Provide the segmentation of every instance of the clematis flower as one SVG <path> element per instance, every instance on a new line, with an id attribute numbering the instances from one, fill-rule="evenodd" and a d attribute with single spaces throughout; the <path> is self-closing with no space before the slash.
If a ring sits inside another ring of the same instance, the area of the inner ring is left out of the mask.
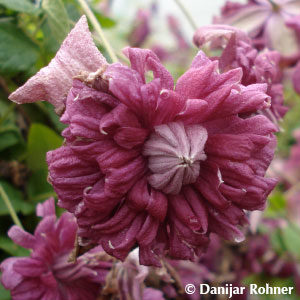
<path id="1" fill-rule="evenodd" d="M 180 50 L 186 50 L 190 47 L 185 39 L 180 27 L 180 25 L 177 19 L 172 15 L 168 15 L 167 17 L 168 25 L 170 31 L 176 40 L 177 44 L 177 52 L 180 48 Z"/>
<path id="2" fill-rule="evenodd" d="M 172 299 L 177 297 L 179 293 L 185 294 L 184 287 L 188 284 L 193 284 L 197 287 L 204 283 L 208 283 L 212 285 L 216 283 L 217 278 L 216 269 L 219 265 L 220 261 L 221 240 L 216 234 L 211 234 L 210 238 L 211 240 L 206 253 L 201 256 L 202 257 L 193 262 L 189 261 L 177 260 L 167 260 L 169 272 L 176 281 L 177 282 L 168 282 L 166 279 L 162 288 L 166 296 Z M 198 293 L 191 294 L 187 295 L 186 294 L 186 298 L 192 300 L 199 300 L 204 298 Z"/>
<path id="3" fill-rule="evenodd" d="M 267 219 L 263 218 L 262 223 L 268 231 L 267 233 L 262 233 L 258 231 L 256 234 L 249 234 L 247 238 L 244 242 L 237 245 L 222 241 L 216 236 L 214 236 L 212 242 L 209 246 L 207 253 L 201 257 L 196 266 L 190 268 L 190 272 L 184 276 L 190 277 L 188 283 L 195 282 L 195 285 L 200 284 L 196 281 L 199 277 L 195 274 L 202 268 L 206 268 L 207 272 L 205 283 L 212 285 L 218 285 L 222 286 L 229 283 L 235 286 L 245 286 L 245 292 L 241 295 L 233 295 L 232 299 L 249 299 L 249 290 L 245 284 L 245 279 L 260 274 L 267 278 L 280 279 L 286 278 L 293 279 L 295 287 L 297 287 L 299 276 L 298 265 L 296 260 L 283 254 L 278 254 L 274 249 L 272 243 L 273 233 L 280 228 L 283 229 L 287 224 L 286 220 L 282 219 Z M 182 274 L 179 268 L 178 274 Z"/>
<path id="4" fill-rule="evenodd" d="M 272 247 L 270 233 L 279 228 L 284 228 L 287 224 L 283 219 L 269 220 L 264 218 L 263 223 L 268 230 L 268 234 L 257 233 L 249 235 L 245 241 L 237 245 L 223 241 L 217 236 L 212 234 L 211 238 L 212 240 L 206 253 L 199 258 L 196 262 L 182 261 L 169 261 L 174 268 L 175 277 L 181 282 L 183 287 L 187 284 L 191 283 L 197 286 L 204 283 L 214 286 L 223 286 L 230 283 L 234 286 L 245 286 L 245 292 L 241 295 L 233 295 L 232 298 L 236 300 L 241 299 L 248 300 L 250 292 L 244 282 L 245 279 L 258 274 L 262 274 L 270 278 L 292 278 L 296 288 L 298 283 L 299 277 L 298 266 L 295 260 L 288 258 L 284 255 L 278 255 Z M 169 298 L 176 298 L 176 291 L 169 288 L 169 285 L 165 285 L 163 290 Z M 202 299 L 201 295 L 195 293 L 191 295 L 186 295 L 186 299 L 197 300 Z"/>
<path id="5" fill-rule="evenodd" d="M 208 235 L 213 232 L 229 240 L 241 241 L 244 237 L 239 227 L 248 223 L 245 211 L 264 209 L 267 196 L 276 184 L 276 180 L 263 177 L 272 159 L 276 142 L 273 133 L 277 128 L 263 115 L 253 116 L 257 111 L 268 108 L 270 103 L 266 84 L 241 85 L 242 72 L 240 68 L 219 74 L 217 61 L 212 61 L 200 51 L 187 71 L 178 79 L 175 89 L 172 76 L 163 66 L 153 51 L 127 47 L 123 52 L 130 59 L 131 67 L 118 63 L 97 65 L 99 71 L 92 73 L 82 73 L 74 78 L 72 87 L 68 94 L 65 111 L 60 120 L 69 126 L 61 134 L 66 138 L 63 146 L 47 154 L 51 182 L 59 198 L 59 205 L 73 213 L 77 220 L 82 244 L 100 244 L 107 253 L 124 260 L 133 247 L 139 246 L 140 264 L 160 266 L 160 258 L 167 254 L 174 259 L 192 259 L 204 251 L 209 241 Z M 80 58 L 85 53 L 73 53 L 72 44 L 67 42 L 72 32 L 65 42 L 70 46 L 69 52 Z M 146 75 L 153 72 L 153 80 L 146 82 Z M 81 19 L 75 28 L 82 25 L 85 19 Z M 94 47 L 87 44 L 86 49 Z"/>
<path id="6" fill-rule="evenodd" d="M 23 247 L 32 250 L 30 257 L 15 257 L 9 258 L 3 261 L 0 266 L 2 274 L 1 281 L 4 287 L 11 291 L 12 300 L 51 300 L 55 299 L 66 300 L 79 300 L 86 299 L 95 300 L 99 292 L 107 274 L 112 264 L 108 261 L 104 261 L 105 254 L 101 247 L 96 247 L 78 258 L 75 263 L 67 262 L 74 247 L 76 235 L 77 227 L 75 218 L 69 213 L 65 213 L 57 220 L 55 214 L 54 198 L 50 199 L 37 206 L 37 215 L 43 217 L 36 229 L 33 235 L 22 230 L 21 228 L 14 226 L 9 230 L 8 234 L 13 241 Z"/>
<path id="7" fill-rule="evenodd" d="M 267 93 L 271 99 L 271 107 L 259 112 L 265 115 L 277 125 L 277 120 L 282 119 L 288 109 L 283 104 L 283 87 L 281 81 L 282 77 L 279 65 L 280 58 L 280 54 L 275 51 L 264 50 L 259 52 L 254 46 L 250 38 L 242 31 L 233 27 L 225 25 L 211 25 L 201 27 L 195 32 L 193 40 L 196 46 L 200 48 L 207 45 L 213 54 L 217 50 L 221 50 L 221 56 L 212 56 L 212 59 L 219 61 L 219 68 L 222 73 L 232 69 L 240 67 L 243 71 L 241 82 L 244 85 L 259 83 L 263 83 L 267 84 Z"/>
<path id="8" fill-rule="evenodd" d="M 161 43 L 157 42 L 149 44 L 147 41 L 148 38 L 151 33 L 151 28 L 150 24 L 152 18 L 154 21 L 157 10 L 155 3 L 148 9 L 139 9 L 136 14 L 134 22 L 133 27 L 128 37 L 128 42 L 131 47 L 140 47 L 145 48 L 145 45 L 151 48 L 152 51 L 158 56 L 160 60 L 166 62 L 177 61 L 177 66 L 186 66 L 189 57 L 190 51 L 190 47 L 183 35 L 179 23 L 174 16 L 170 15 L 167 16 L 167 22 L 170 33 L 173 37 L 175 44 L 174 49 L 163 46 Z M 182 51 L 178 51 L 179 48 Z"/>
<path id="9" fill-rule="evenodd" d="M 154 299 L 157 300 L 164 300 L 163 292 L 156 288 L 146 285 L 146 280 L 151 283 L 150 276 L 155 282 L 159 282 L 164 278 L 157 269 L 145 266 L 139 265 L 139 249 L 137 248 L 131 251 L 126 259 L 123 263 L 119 261 L 113 267 L 111 271 L 107 276 L 106 280 L 106 284 L 102 291 L 101 295 L 106 299 L 112 299 L 129 300 L 133 299 L 150 300 Z M 171 277 L 164 273 L 164 276 Z"/>
<path id="10" fill-rule="evenodd" d="M 245 31 L 254 39 L 256 44 L 261 47 L 265 46 L 270 49 L 278 51 L 285 59 L 299 58 L 300 52 L 300 43 L 299 39 L 300 29 L 300 3 L 296 0 L 249 0 L 247 4 L 239 4 L 229 1 L 225 5 L 222 10 L 221 16 L 215 18 L 214 22 L 220 24 L 227 24 L 238 28 Z"/>
<path id="11" fill-rule="evenodd" d="M 262 274 L 269 278 L 274 278 L 283 279 L 287 278 L 294 279 L 295 286 L 298 286 L 296 281 L 299 277 L 296 261 L 289 260 L 277 254 L 272 248 L 269 235 L 256 234 L 248 237 L 247 241 L 241 244 L 239 248 L 234 248 L 228 249 L 221 254 L 223 257 L 230 269 L 231 273 L 230 272 L 231 277 L 230 281 L 235 286 L 244 286 L 243 280 L 248 277 L 253 275 Z M 246 285 L 245 293 L 236 298 L 234 296 L 233 299 L 249 299 L 250 292 Z M 230 250 L 232 254 L 228 254 Z"/>
<path id="12" fill-rule="evenodd" d="M 151 30 L 150 27 L 150 21 L 151 11 L 149 10 L 143 9 L 139 9 L 136 14 L 132 30 L 130 33 L 128 37 L 128 41 L 131 46 L 136 47 L 140 47 L 145 41 L 149 35 Z"/>
<path id="13" fill-rule="evenodd" d="M 196 262 L 177 260 L 172 260 L 174 261 L 169 261 L 170 265 L 174 268 L 174 272 L 176 272 L 176 277 L 180 283 L 181 293 L 185 295 L 184 288 L 187 284 L 193 283 L 194 285 L 199 287 L 201 283 L 202 284 L 206 282 L 213 282 L 214 276 L 208 269 L 207 267 L 200 262 Z M 169 284 L 163 287 L 164 292 L 170 299 L 176 298 L 177 294 L 174 285 Z M 186 296 L 186 298 L 191 300 L 195 300 L 204 299 L 199 294 L 195 293 Z"/>
<path id="14" fill-rule="evenodd" d="M 285 257 L 284 255 L 278 255 L 272 247 L 270 233 L 274 232 L 277 229 L 286 227 L 287 225 L 286 221 L 282 219 L 263 219 L 264 226 L 269 230 L 268 234 L 264 234 L 258 233 L 249 237 L 249 239 L 242 244 L 239 250 L 239 254 L 233 257 L 234 270 L 237 275 L 241 279 L 252 274 L 258 274 L 263 273 L 270 277 L 289 278 L 289 277 L 295 279 L 299 278 L 299 272 L 297 269 L 297 263 L 293 259 Z"/>
<path id="15" fill-rule="evenodd" d="M 118 285 L 120 293 L 120 299 L 123 300 L 137 299 L 150 300 L 154 299 L 157 300 L 164 300 L 163 292 L 159 290 L 152 287 L 147 287 L 145 284 L 146 277 L 149 275 L 149 267 L 139 265 L 138 248 L 131 252 L 127 258 L 124 263 L 119 262 L 117 267 L 118 271 Z"/>

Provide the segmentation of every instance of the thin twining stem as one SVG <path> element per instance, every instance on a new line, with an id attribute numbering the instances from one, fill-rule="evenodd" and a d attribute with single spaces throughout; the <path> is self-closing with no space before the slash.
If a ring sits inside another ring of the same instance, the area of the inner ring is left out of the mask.
<path id="1" fill-rule="evenodd" d="M 10 215 L 16 225 L 23 229 L 23 227 L 15 211 L 13 206 L 10 201 L 8 196 L 4 190 L 1 184 L 0 186 L 0 194 L 8 209 Z"/>
<path id="2" fill-rule="evenodd" d="M 177 4 L 187 19 L 194 30 L 197 30 L 198 28 L 198 27 L 195 21 L 188 10 L 187 9 L 181 0 L 174 0 Z"/>
<path id="3" fill-rule="evenodd" d="M 118 62 L 118 61 L 117 57 L 107 39 L 106 38 L 104 33 L 101 27 L 94 14 L 88 5 L 85 0 L 78 0 L 79 3 L 84 11 L 91 22 L 95 30 L 99 35 L 103 43 L 103 44 L 107 51 L 113 63 Z"/>

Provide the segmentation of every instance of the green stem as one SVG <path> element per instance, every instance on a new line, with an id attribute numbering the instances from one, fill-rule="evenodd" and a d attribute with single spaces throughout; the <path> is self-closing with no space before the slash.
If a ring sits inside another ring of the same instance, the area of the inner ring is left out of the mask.
<path id="1" fill-rule="evenodd" d="M 94 14 L 88 5 L 85 0 L 78 0 L 79 3 L 84 11 L 91 22 L 95 30 L 99 35 L 103 43 L 103 44 L 107 51 L 113 63 L 118 62 L 117 56 L 115 54 L 111 46 L 106 38 L 104 33 L 101 27 Z"/>
<path id="2" fill-rule="evenodd" d="M 13 219 L 14 223 L 18 226 L 23 229 L 23 227 L 12 205 L 7 194 L 6 193 L 3 188 L 1 184 L 0 186 L 0 194 L 7 207 L 12 219 Z"/>
<path id="3" fill-rule="evenodd" d="M 187 19 L 194 30 L 197 30 L 198 28 L 198 27 L 195 21 L 185 6 L 181 0 L 174 0 Z"/>
<path id="4" fill-rule="evenodd" d="M 130 63 L 129 59 L 121 52 L 117 52 L 116 55 L 118 59 L 129 65 Z M 102 41 L 101 40 L 97 35 L 93 35 L 94 40 L 101 45 Z"/>

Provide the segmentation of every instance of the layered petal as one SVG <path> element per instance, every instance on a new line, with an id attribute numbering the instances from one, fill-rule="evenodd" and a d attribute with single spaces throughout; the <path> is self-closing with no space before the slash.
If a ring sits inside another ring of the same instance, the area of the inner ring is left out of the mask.
<path id="1" fill-rule="evenodd" d="M 15 229 L 15 240 L 24 245 L 34 248 L 33 260 L 42 257 L 52 269 L 47 273 L 34 261 L 21 261 L 18 271 L 25 275 L 31 263 L 36 277 L 43 273 L 43 286 L 52 286 L 53 294 L 46 287 L 41 292 L 47 298 L 60 297 L 56 287 L 62 285 L 64 295 L 76 299 L 80 296 L 89 300 L 96 290 L 89 290 L 101 275 L 93 273 L 83 260 L 79 260 L 74 264 L 65 262 L 77 230 L 72 224 L 76 221 L 79 246 L 87 247 L 99 245 L 109 254 L 124 261 L 133 248 L 139 247 L 139 259 L 142 264 L 161 267 L 161 259 L 167 255 L 176 259 L 192 260 L 204 252 L 208 245 L 211 232 L 237 243 L 244 238 L 240 228 L 247 225 L 247 211 L 263 209 L 268 195 L 276 184 L 275 180 L 264 177 L 275 151 L 275 139 L 273 134 L 278 128 L 265 117 L 258 114 L 271 108 L 270 91 L 279 96 L 279 91 L 272 88 L 271 83 L 277 83 L 279 75 L 273 64 L 277 62 L 277 56 L 273 53 L 260 56 L 251 44 L 251 40 L 242 32 L 227 26 L 211 26 L 196 34 L 199 46 L 209 41 L 213 48 L 225 47 L 221 57 L 211 60 L 200 50 L 190 67 L 178 80 L 175 88 L 173 78 L 152 51 L 125 47 L 124 52 L 130 61 L 131 67 L 118 63 L 107 65 L 100 54 L 95 58 L 93 50 L 84 60 L 88 68 L 79 67 L 86 73 L 76 74 L 70 71 L 73 59 L 67 61 L 66 73 L 76 77 L 71 84 L 64 84 L 64 91 L 58 86 L 59 93 L 68 94 L 65 111 L 60 120 L 68 126 L 62 133 L 65 138 L 64 145 L 58 149 L 48 152 L 49 178 L 59 198 L 59 205 L 71 212 L 56 220 L 50 203 L 39 207 L 38 213 L 45 217 L 32 236 Z M 38 283 L 25 279 L 18 293 L 28 298 L 30 294 L 27 288 Z M 132 292 L 123 281 L 121 287 L 139 297 L 143 294 L 139 284 Z M 68 39 L 59 53 L 68 53 Z M 135 279 L 143 283 L 145 272 Z M 61 104 L 60 95 L 50 94 Z M 66 282 L 79 287 L 73 289 Z M 84 19 L 77 26 L 83 26 Z M 90 69 L 90 59 L 94 63 Z M 53 253 L 61 253 L 57 258 Z M 82 50 L 81 41 L 78 53 Z"/>

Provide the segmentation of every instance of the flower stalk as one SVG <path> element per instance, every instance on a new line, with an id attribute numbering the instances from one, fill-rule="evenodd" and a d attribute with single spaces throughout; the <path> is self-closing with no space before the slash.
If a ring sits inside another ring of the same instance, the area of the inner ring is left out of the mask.
<path id="1" fill-rule="evenodd" d="M 117 57 L 112 48 L 110 44 L 106 38 L 101 26 L 97 20 L 94 14 L 88 5 L 85 0 L 78 0 L 79 3 L 86 14 L 88 18 L 91 22 L 95 30 L 99 35 L 102 41 L 104 46 L 108 53 L 113 63 L 118 62 L 118 61 Z"/>
<path id="2" fill-rule="evenodd" d="M 15 211 L 13 206 L 10 201 L 8 196 L 4 190 L 1 184 L 0 187 L 0 194 L 4 202 L 8 209 L 10 215 L 16 225 L 23 229 L 23 227 Z"/>

